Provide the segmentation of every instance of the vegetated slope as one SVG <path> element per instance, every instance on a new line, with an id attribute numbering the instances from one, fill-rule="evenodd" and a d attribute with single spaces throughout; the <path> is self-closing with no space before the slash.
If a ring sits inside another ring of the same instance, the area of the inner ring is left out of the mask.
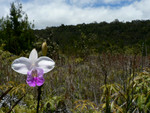
<path id="1" fill-rule="evenodd" d="M 103 22 L 99 23 L 81 24 L 75 25 L 62 25 L 58 27 L 48 27 L 45 29 L 38 30 L 34 30 L 35 33 L 37 37 L 40 37 L 46 39 L 50 38 L 51 41 L 56 42 L 59 46 L 60 50 L 65 53 L 76 54 L 79 52 L 78 50 L 88 49 L 88 51 L 93 52 L 99 53 L 109 51 L 113 52 L 114 51 L 121 52 L 125 51 L 126 48 L 131 48 L 138 49 L 140 52 L 143 46 L 144 47 L 149 48 L 150 42 L 150 20 L 135 20 L 131 22 L 120 22 L 116 20 L 110 23 Z M 149 53 L 150 51 L 146 51 Z"/>

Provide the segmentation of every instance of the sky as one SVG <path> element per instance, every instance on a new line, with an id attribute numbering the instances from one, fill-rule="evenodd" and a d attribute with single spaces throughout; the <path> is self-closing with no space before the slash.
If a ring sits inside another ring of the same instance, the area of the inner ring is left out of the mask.
<path id="1" fill-rule="evenodd" d="M 60 26 L 61 24 L 68 25 L 75 25 L 85 23 L 90 23 L 95 22 L 99 23 L 104 21 L 108 22 L 112 22 L 116 19 L 123 22 L 135 20 L 145 20 L 150 19 L 150 0 L 17 0 L 21 3 L 22 3 L 23 9 L 23 10 L 28 16 L 29 21 L 35 25 L 35 29 L 43 29 L 47 27 L 56 26 Z M 10 5 L 10 3 L 14 2 L 14 0 L 0 0 L 0 18 L 9 15 Z"/>

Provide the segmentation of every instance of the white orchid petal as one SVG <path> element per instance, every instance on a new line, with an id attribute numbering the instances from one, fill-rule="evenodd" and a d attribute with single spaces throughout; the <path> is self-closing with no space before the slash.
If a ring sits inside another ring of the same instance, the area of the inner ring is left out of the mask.
<path id="1" fill-rule="evenodd" d="M 38 67 L 41 68 L 45 71 L 43 72 L 46 73 L 50 71 L 54 68 L 55 64 L 55 62 L 51 59 L 49 57 L 43 56 L 41 58 L 40 56 L 37 60 L 35 64 L 37 68 Z"/>
<path id="2" fill-rule="evenodd" d="M 37 60 L 38 56 L 36 49 L 33 49 L 30 54 L 29 57 L 29 59 L 32 64 Z"/>
<path id="3" fill-rule="evenodd" d="M 28 58 L 22 57 L 19 58 L 13 61 L 12 65 L 11 66 L 13 70 L 19 73 L 24 74 L 28 74 L 26 73 L 30 70 L 31 64 Z"/>

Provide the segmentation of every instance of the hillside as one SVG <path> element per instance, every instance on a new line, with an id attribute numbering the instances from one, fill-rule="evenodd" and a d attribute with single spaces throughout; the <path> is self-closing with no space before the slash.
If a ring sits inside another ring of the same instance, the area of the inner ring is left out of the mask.
<path id="1" fill-rule="evenodd" d="M 142 45 L 147 48 L 149 48 L 150 42 L 150 20 L 135 20 L 131 22 L 120 22 L 116 20 L 116 21 L 109 23 L 104 22 L 98 23 L 83 24 L 79 24 L 75 26 L 71 25 L 68 26 L 62 25 L 58 27 L 48 27 L 45 29 L 40 30 L 36 30 L 34 31 L 36 36 L 45 39 L 49 38 L 51 41 L 56 42 L 59 46 L 59 48 L 62 52 L 72 54 L 76 54 L 80 51 L 77 50 L 88 49 L 89 52 L 94 52 L 99 53 L 109 51 L 113 52 L 114 51 L 120 52 L 124 52 L 126 48 L 134 48 L 138 47 L 138 49 L 142 48 Z M 150 51 L 146 51 L 149 53 Z"/>

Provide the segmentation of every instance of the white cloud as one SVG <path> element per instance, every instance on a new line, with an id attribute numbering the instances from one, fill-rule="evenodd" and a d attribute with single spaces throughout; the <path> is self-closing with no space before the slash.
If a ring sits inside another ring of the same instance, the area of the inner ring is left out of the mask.
<path id="1" fill-rule="evenodd" d="M 103 2 L 107 4 L 107 3 L 112 4 L 121 3 L 122 2 L 126 2 L 137 1 L 135 0 L 103 0 Z"/>
<path id="2" fill-rule="evenodd" d="M 0 11 L 0 17 L 5 16 L 9 13 L 10 2 L 11 4 L 13 2 L 13 0 L 8 0 L 10 1 L 4 0 L 0 0 L 0 9 L 1 13 Z"/>
<path id="3" fill-rule="evenodd" d="M 138 10 L 140 10 L 142 14 L 141 17 L 141 19 L 150 19 L 150 0 L 141 0 L 143 1 L 137 2 L 132 6 L 134 7 Z"/>
<path id="4" fill-rule="evenodd" d="M 57 26 L 63 24 L 68 25 L 72 24 L 89 23 L 96 21 L 98 22 L 105 21 L 110 22 L 116 19 L 118 19 L 121 21 L 129 21 L 137 19 L 149 19 L 150 17 L 150 0 L 144 0 L 133 2 L 132 4 L 124 6 L 116 7 L 103 6 L 99 7 L 92 7 L 92 5 L 91 5 L 88 7 L 81 7 L 84 6 L 86 4 L 94 4 L 99 0 L 71 0 L 68 2 L 69 0 L 34 0 L 32 1 L 23 3 L 23 9 L 27 14 L 31 22 L 34 20 L 35 27 L 38 28 L 44 28 L 48 26 Z M 4 5 L 5 9 L 1 8 L 1 3 L 0 5 L 1 11 L 5 13 L 3 13 L 4 16 L 7 12 L 6 10 L 7 8 L 9 12 L 10 4 L 9 2 L 9 5 Z M 117 2 L 122 0 L 104 0 L 102 1 L 109 2 Z"/>

